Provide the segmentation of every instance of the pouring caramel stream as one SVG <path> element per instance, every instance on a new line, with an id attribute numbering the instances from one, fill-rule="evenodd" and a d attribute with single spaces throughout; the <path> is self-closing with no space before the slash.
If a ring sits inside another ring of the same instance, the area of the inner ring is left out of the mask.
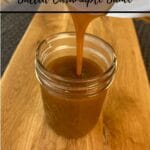
<path id="1" fill-rule="evenodd" d="M 90 22 L 95 18 L 99 16 L 99 15 L 83 14 L 77 14 L 73 13 L 72 15 L 71 13 L 73 20 L 74 24 L 76 33 L 76 38 L 77 52 L 76 69 L 76 73 L 79 77 L 82 73 L 83 59 L 83 51 L 84 39 L 84 35 L 87 28 Z"/>

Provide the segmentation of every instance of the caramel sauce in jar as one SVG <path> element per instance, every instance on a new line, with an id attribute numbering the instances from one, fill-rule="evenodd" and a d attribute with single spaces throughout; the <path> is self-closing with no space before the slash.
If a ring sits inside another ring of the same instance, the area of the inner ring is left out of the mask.
<path id="1" fill-rule="evenodd" d="M 66 137 L 72 137 L 76 138 L 84 135 L 91 130 L 98 120 L 101 109 L 105 98 L 106 92 L 106 90 L 97 94 L 91 96 L 85 95 L 86 89 L 82 90 L 78 90 L 80 84 L 71 84 L 70 82 L 70 88 L 74 88 L 74 91 L 69 91 L 68 89 L 68 94 L 61 95 L 57 94 L 57 95 L 52 91 L 54 90 L 48 90 L 42 86 L 41 87 L 44 107 L 45 109 L 46 115 L 48 122 L 56 132 L 58 134 L 63 135 Z M 66 57 L 61 57 L 51 62 L 46 68 L 48 71 L 65 78 L 77 80 L 80 79 L 82 80 L 90 78 L 100 74 L 102 74 L 102 69 L 95 63 L 89 59 L 83 58 L 83 62 L 82 73 L 79 77 L 76 73 L 76 57 L 74 56 L 64 56 Z M 82 82 L 81 85 L 83 84 Z"/>
<path id="2" fill-rule="evenodd" d="M 82 59 L 82 73 L 79 75 L 76 74 L 76 37 L 75 33 L 61 33 L 50 37 L 41 43 L 37 51 L 36 58 L 36 74 L 38 79 L 40 83 L 43 104 L 45 112 L 46 120 L 52 129 L 59 135 L 69 138 L 77 138 L 85 135 L 91 131 L 98 121 L 102 111 L 104 103 L 108 88 L 112 82 L 116 67 L 116 58 L 114 53 L 111 47 L 107 43 L 100 39 L 96 37 L 89 34 L 85 34 L 84 48 L 83 46 L 84 56 Z"/>

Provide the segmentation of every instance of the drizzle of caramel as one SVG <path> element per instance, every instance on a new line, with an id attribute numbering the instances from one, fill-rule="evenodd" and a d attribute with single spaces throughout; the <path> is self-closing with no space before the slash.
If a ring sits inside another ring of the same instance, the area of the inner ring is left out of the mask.
<path id="1" fill-rule="evenodd" d="M 90 22 L 95 18 L 99 16 L 100 15 L 85 14 L 81 13 L 81 14 L 76 13 L 78 14 L 73 13 L 71 14 L 72 16 L 76 32 L 76 38 L 77 52 L 76 69 L 76 73 L 79 77 L 80 76 L 82 72 L 83 60 L 83 52 L 84 36 L 85 32 Z"/>

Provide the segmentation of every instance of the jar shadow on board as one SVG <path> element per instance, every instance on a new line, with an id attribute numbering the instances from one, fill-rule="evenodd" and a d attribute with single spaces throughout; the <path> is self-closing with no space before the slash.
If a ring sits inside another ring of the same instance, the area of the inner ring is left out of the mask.
<path id="1" fill-rule="evenodd" d="M 36 65 L 35 63 L 36 71 L 36 75 L 40 84 L 42 96 L 43 104 L 45 112 L 46 120 L 52 129 L 59 135 L 64 136 L 68 138 L 77 138 L 85 135 L 95 126 L 99 119 L 108 88 L 112 82 L 116 68 L 116 57 L 113 50 L 111 46 L 101 39 L 97 37 L 90 34 L 85 34 L 84 46 L 83 50 L 84 54 L 84 58 L 86 58 L 90 60 L 96 64 L 101 68 L 102 72 L 93 77 L 83 79 L 77 78 L 72 79 L 68 77 L 63 77 L 57 74 L 52 71 L 47 69 L 47 66 L 59 58 L 67 56 L 76 56 L 76 37 L 75 33 L 61 33 L 51 36 L 42 42 L 39 46 L 36 52 Z"/>

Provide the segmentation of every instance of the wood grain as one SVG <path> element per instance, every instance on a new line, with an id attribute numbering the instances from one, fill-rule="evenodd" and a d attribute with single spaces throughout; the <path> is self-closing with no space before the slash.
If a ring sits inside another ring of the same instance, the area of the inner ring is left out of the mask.
<path id="1" fill-rule="evenodd" d="M 104 147 L 101 147 L 102 140 L 100 135 L 101 127 L 98 122 L 96 127 L 85 137 L 75 140 L 68 140 L 56 135 L 47 125 L 44 120 L 44 115 L 42 103 L 39 86 L 34 73 L 34 68 L 35 50 L 39 42 L 48 36 L 55 33 L 74 30 L 73 24 L 69 14 L 36 14 L 16 50 L 4 74 L 1 82 L 2 86 L 2 149 L 5 150 L 101 150 L 105 149 L 110 150 L 150 150 L 150 90 L 138 43 L 132 20 L 128 19 L 119 19 L 104 17 L 95 19 L 90 25 L 87 32 L 94 34 L 101 37 L 112 45 L 117 55 L 118 63 L 118 70 L 114 81 L 107 96 L 107 104 L 104 110 L 104 121 L 108 136 L 107 135 L 108 140 L 104 142 Z"/>

